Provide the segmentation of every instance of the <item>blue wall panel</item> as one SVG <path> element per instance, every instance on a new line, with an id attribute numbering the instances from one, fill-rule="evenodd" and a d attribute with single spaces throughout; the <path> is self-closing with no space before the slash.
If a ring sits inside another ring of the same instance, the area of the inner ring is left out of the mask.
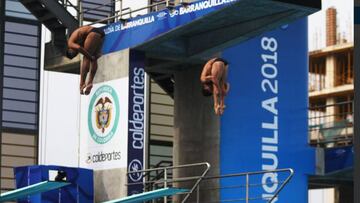
<path id="1" fill-rule="evenodd" d="M 307 141 L 307 108 L 308 104 L 307 83 L 308 72 L 307 21 L 304 19 L 265 34 L 224 51 L 224 58 L 230 62 L 229 72 L 230 92 L 226 100 L 227 108 L 221 120 L 221 174 L 239 172 L 256 171 L 285 168 L 293 168 L 296 175 L 280 195 L 278 202 L 302 203 L 307 202 L 307 174 L 312 173 L 315 167 L 314 152 L 310 148 Z M 285 175 L 278 173 L 267 176 L 250 177 L 251 184 L 268 184 L 255 186 L 250 189 L 250 197 L 261 197 L 265 194 L 272 194 L 274 190 L 279 188 L 280 184 L 276 185 L 268 181 L 284 181 Z M 221 192 L 221 199 L 235 198 L 234 195 L 245 197 L 244 188 L 240 188 L 237 192 L 226 190 Z M 230 180 L 225 180 L 220 183 L 225 186 L 230 184 Z M 238 183 L 244 183 L 242 179 Z"/>

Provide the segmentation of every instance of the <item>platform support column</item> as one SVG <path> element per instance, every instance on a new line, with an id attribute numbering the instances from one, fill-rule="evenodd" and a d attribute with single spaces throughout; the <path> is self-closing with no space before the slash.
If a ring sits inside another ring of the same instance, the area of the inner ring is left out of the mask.
<path id="1" fill-rule="evenodd" d="M 174 156 L 174 165 L 178 165 L 202 162 L 209 162 L 211 165 L 211 169 L 209 174 L 219 174 L 219 161 L 220 129 L 220 118 L 214 114 L 212 97 L 206 97 L 202 96 L 199 78 L 200 77 L 201 67 L 184 67 L 185 70 L 175 73 L 175 82 L 174 97 L 175 107 L 174 111 L 175 119 Z M 205 202 L 217 200 L 219 197 L 218 193 L 213 192 L 205 194 L 200 192 L 200 202 Z M 194 169 L 193 171 L 174 171 L 174 176 L 183 177 L 197 175 L 199 175 L 199 170 Z M 207 187 L 217 187 L 219 182 L 215 181 L 210 183 L 206 181 Z M 195 201 L 197 195 L 193 193 L 190 202 Z"/>

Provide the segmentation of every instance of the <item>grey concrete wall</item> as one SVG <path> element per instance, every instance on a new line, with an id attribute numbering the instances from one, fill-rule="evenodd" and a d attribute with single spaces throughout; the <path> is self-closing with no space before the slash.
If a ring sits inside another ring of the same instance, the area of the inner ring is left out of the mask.
<path id="1" fill-rule="evenodd" d="M 98 67 L 97 72 L 94 79 L 94 83 L 99 83 L 117 79 L 125 77 L 129 75 L 129 49 L 105 55 L 98 59 Z M 116 67 L 118 68 L 113 68 Z"/>
<path id="2" fill-rule="evenodd" d="M 100 202 L 117 199 L 118 198 L 127 196 L 127 185 L 126 187 L 127 179 L 126 173 L 127 169 L 125 168 L 120 168 L 122 169 L 118 169 L 100 170 L 94 171 L 94 188 L 95 202 Z"/>
<path id="3" fill-rule="evenodd" d="M 127 188 L 125 184 L 127 183 L 127 168 L 119 168 L 121 169 L 99 170 L 94 171 L 94 182 L 95 202 L 101 202 L 115 199 L 127 196 Z M 129 69 L 129 49 L 105 55 L 98 60 L 98 69 L 94 79 L 94 83 L 99 83 L 113 80 L 125 77 L 129 75 L 128 67 Z"/>
<path id="4" fill-rule="evenodd" d="M 214 114 L 212 97 L 202 97 L 200 79 L 201 67 L 189 67 L 182 71 L 175 73 L 175 92 L 174 96 L 175 108 L 174 112 L 175 118 L 174 154 L 174 166 L 179 165 L 202 162 L 209 162 L 211 165 L 210 175 L 219 174 L 220 136 L 219 117 Z M 184 170 L 174 171 L 174 175 L 178 177 L 184 177 L 188 176 L 199 175 L 199 168 L 192 170 Z M 200 196 L 200 202 L 207 202 L 216 200 L 220 197 L 217 192 L 208 192 Z M 218 181 L 207 183 L 207 187 L 214 187 L 218 186 Z M 180 184 L 179 187 L 189 187 L 185 184 Z M 193 198 L 189 201 L 193 203 Z"/>

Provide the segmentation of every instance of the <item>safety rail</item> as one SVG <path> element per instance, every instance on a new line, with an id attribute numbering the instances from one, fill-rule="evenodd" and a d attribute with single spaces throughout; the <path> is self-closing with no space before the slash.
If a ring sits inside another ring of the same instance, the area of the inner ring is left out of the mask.
<path id="1" fill-rule="evenodd" d="M 116 20 L 118 19 L 123 20 L 127 20 L 123 18 L 124 16 L 129 15 L 131 19 L 132 18 L 132 14 L 137 12 L 150 9 L 156 6 L 164 4 L 168 5 L 169 0 L 165 0 L 160 2 L 152 4 L 151 4 L 147 6 L 132 10 L 131 8 L 122 8 L 122 4 L 120 8 L 114 16 L 112 16 L 102 19 L 99 20 L 91 23 L 88 25 L 92 25 L 105 22 L 111 20 Z M 129 10 L 128 12 L 124 12 L 124 11 Z"/>
<path id="2" fill-rule="evenodd" d="M 234 190 L 231 193 L 232 199 L 222 199 L 210 201 L 206 201 L 207 203 L 230 202 L 244 202 L 249 203 L 249 202 L 257 200 L 257 201 L 261 200 L 265 201 L 269 203 L 273 202 L 277 197 L 278 199 L 279 194 L 290 181 L 294 174 L 293 169 L 289 168 L 284 169 L 270 170 L 263 171 L 247 172 L 230 174 L 215 176 L 210 176 L 203 178 L 201 185 L 197 189 L 198 192 L 196 201 L 191 203 L 197 203 L 204 202 L 200 199 L 202 191 L 206 194 L 216 191 L 220 192 L 224 192 Z M 263 196 L 251 196 L 251 188 L 256 188 L 258 193 L 261 188 L 258 187 L 267 186 L 272 185 L 277 188 L 273 193 Z M 263 180 L 261 176 L 268 174 L 274 174 L 273 177 L 277 177 L 278 181 L 270 181 L 258 183 L 251 183 L 250 177 L 254 177 L 255 181 L 259 182 Z M 223 186 L 219 187 L 205 187 L 209 185 L 208 181 L 215 181 L 222 181 Z M 284 177 L 282 173 L 288 173 L 288 175 Z M 245 179 L 244 181 L 239 180 L 241 177 Z M 244 184 L 238 184 L 238 182 L 244 182 Z M 237 193 L 240 197 L 234 197 Z M 281 178 L 282 176 L 284 180 L 278 180 Z M 233 184 L 234 181 L 237 184 Z M 205 188 L 202 187 L 204 184 Z M 239 190 L 243 189 L 244 191 Z M 244 197 L 240 196 L 244 195 Z"/>
<path id="3" fill-rule="evenodd" d="M 112 15 L 102 19 L 91 22 L 86 25 L 93 25 L 103 23 L 110 24 L 111 20 L 118 21 L 126 21 L 128 18 L 124 18 L 124 16 L 128 16 L 132 18 L 134 13 L 146 10 L 148 12 L 155 12 L 159 11 L 158 6 L 162 5 L 166 8 L 171 9 L 178 5 L 182 5 L 186 6 L 186 5 L 195 0 L 180 0 L 177 4 L 172 0 L 160 0 L 157 2 L 150 4 L 146 6 L 135 9 L 129 7 L 123 8 L 123 0 L 113 0 L 109 2 L 90 8 L 84 9 L 82 5 L 84 1 L 82 0 L 77 0 L 77 6 L 69 0 L 58 0 L 59 3 L 64 6 L 64 8 L 68 10 L 70 9 L 74 9 L 75 15 L 73 15 L 79 22 L 79 26 L 84 25 L 84 14 L 88 13 L 91 11 L 96 11 L 102 8 L 110 5 L 114 5 L 114 9 L 117 2 L 120 5 L 116 6 L 120 9 L 116 9 Z"/>
<path id="4" fill-rule="evenodd" d="M 116 4 L 114 3 L 118 2 L 122 3 L 122 0 L 114 0 L 109 2 L 108 2 L 97 6 L 90 9 L 86 9 L 81 11 L 80 13 L 82 14 L 87 13 L 91 11 L 95 11 L 103 7 L 108 6 L 112 4 Z M 119 7 L 122 8 L 122 6 Z"/>
<path id="5" fill-rule="evenodd" d="M 339 102 L 334 104 L 313 106 L 309 108 L 309 132 L 309 139 L 310 145 L 327 148 L 332 147 L 345 146 L 352 145 L 354 120 L 353 117 L 353 101 L 346 101 L 344 102 Z"/>
<path id="6" fill-rule="evenodd" d="M 194 191 L 208 172 L 210 168 L 210 164 L 206 162 L 201 163 L 189 164 L 184 165 L 164 167 L 151 169 L 131 171 L 128 172 L 127 175 L 133 174 L 137 174 L 142 173 L 143 177 L 145 178 L 145 182 L 135 183 L 128 183 L 127 186 L 136 185 L 144 185 L 144 192 L 150 190 L 157 189 L 161 187 L 166 188 L 171 187 L 174 183 L 187 182 L 194 182 L 190 188 L 183 188 L 190 191 L 185 193 L 185 198 L 184 196 L 180 202 L 185 203 L 190 196 Z M 199 167 L 203 168 L 199 175 L 192 176 L 186 177 L 178 177 L 168 178 L 168 171 L 181 170 L 187 170 L 193 170 Z M 157 180 L 148 180 L 149 177 L 152 176 L 152 172 L 153 173 L 163 174 L 163 176 Z M 167 202 L 168 197 L 164 197 L 164 202 Z"/>
<path id="7" fill-rule="evenodd" d="M 145 181 L 138 183 L 130 183 L 126 186 L 137 185 L 143 185 L 144 188 L 144 192 L 154 190 L 161 188 L 165 188 L 182 185 L 180 188 L 184 188 L 185 183 L 192 183 L 187 185 L 189 186 L 189 192 L 179 194 L 177 200 L 182 203 L 198 203 L 205 202 L 209 203 L 222 202 L 244 202 L 248 203 L 255 200 L 262 200 L 271 203 L 279 196 L 279 194 L 290 181 L 294 174 L 294 170 L 289 168 L 283 169 L 250 172 L 246 172 L 214 176 L 206 176 L 210 168 L 209 164 L 205 162 L 205 163 L 190 164 L 186 165 L 166 167 L 143 170 L 133 171 L 128 172 L 128 175 L 135 173 L 142 173 L 145 178 Z M 177 169 L 193 169 L 200 166 L 205 166 L 205 170 L 201 171 L 200 175 L 184 177 L 179 177 L 169 178 L 167 175 L 169 171 Z M 231 190 L 244 190 L 232 192 L 232 196 L 238 194 L 243 196 L 230 199 L 222 199 L 218 198 L 204 201 L 204 197 L 211 193 L 212 194 Z M 254 188 L 259 190 L 259 187 L 268 186 L 270 185 L 276 186 L 276 190 L 271 194 L 264 196 L 253 196 L 250 189 Z M 148 178 L 153 171 L 163 175 L 162 177 L 156 180 L 153 179 L 149 180 Z M 273 173 L 275 178 L 270 181 L 262 182 L 262 177 L 259 177 Z M 214 181 L 218 183 L 220 181 L 224 181 L 222 186 L 210 187 Z M 165 196 L 162 202 L 167 203 L 169 199 Z M 236 184 L 230 184 L 225 181 L 230 179 L 230 183 L 235 181 Z M 244 178 L 244 181 L 239 180 L 238 178 Z M 252 180 L 258 181 L 255 184 Z"/>
<path id="8" fill-rule="evenodd" d="M 163 160 L 159 162 L 154 166 L 151 168 L 158 168 L 167 167 L 171 167 L 172 165 L 172 161 L 167 161 Z M 156 180 L 162 177 L 163 175 L 164 177 L 164 171 L 157 171 L 153 176 L 149 176 L 148 180 Z M 172 178 L 172 172 L 170 172 L 167 174 L 168 178 Z"/>
<path id="9" fill-rule="evenodd" d="M 175 4 L 174 1 L 170 0 L 162 0 L 158 2 L 151 4 L 147 5 L 147 6 L 135 9 L 132 9 L 128 7 L 126 8 L 122 8 L 122 1 L 120 0 L 114 0 L 116 1 L 120 1 L 120 9 L 117 11 L 115 11 L 115 15 L 114 16 L 110 16 L 106 18 L 90 23 L 89 25 L 92 25 L 105 22 L 111 20 L 127 20 L 123 18 L 124 16 L 129 15 L 131 19 L 132 18 L 132 14 L 141 11 L 146 10 L 151 12 L 153 8 L 155 8 L 160 5 L 165 5 L 165 8 L 171 9 L 175 7 L 177 5 L 182 5 L 186 6 L 190 1 L 188 1 L 180 0 L 178 4 Z M 158 11 L 156 8 L 154 11 Z M 123 12 L 126 11 L 128 12 Z"/>

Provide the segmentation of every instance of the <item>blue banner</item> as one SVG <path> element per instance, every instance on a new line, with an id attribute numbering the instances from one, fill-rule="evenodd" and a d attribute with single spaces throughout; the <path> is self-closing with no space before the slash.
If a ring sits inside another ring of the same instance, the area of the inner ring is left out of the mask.
<path id="1" fill-rule="evenodd" d="M 128 171 L 136 171 L 144 169 L 144 148 L 145 126 L 145 73 L 144 68 L 145 64 L 145 54 L 141 52 L 130 50 L 129 79 L 129 105 L 128 134 Z M 128 176 L 128 183 L 143 183 L 143 174 L 139 172 L 140 173 L 130 173 Z M 143 184 L 138 184 L 134 185 L 128 185 L 128 195 L 137 194 L 143 192 Z"/>
<path id="2" fill-rule="evenodd" d="M 256 38 L 226 50 L 223 57 L 230 62 L 228 77 L 231 89 L 226 99 L 227 108 L 221 119 L 221 174 L 240 172 L 272 170 L 284 168 L 293 168 L 296 175 L 280 194 L 276 202 L 287 203 L 302 203 L 307 202 L 307 174 L 312 174 L 315 168 L 314 151 L 308 146 L 307 118 L 308 96 L 307 90 L 308 84 L 308 75 L 307 20 L 304 19 L 264 34 Z M 261 198 L 271 197 L 280 186 L 286 175 L 281 173 L 268 173 L 255 177 L 250 177 L 251 186 L 249 193 L 249 198 L 255 198 L 252 202 L 265 202 Z M 245 196 L 245 188 L 239 188 L 235 190 L 221 190 L 221 200 L 234 198 L 236 194 Z M 229 180 L 223 180 L 220 186 L 226 186 L 235 183 Z M 238 184 L 246 184 L 243 180 L 239 180 Z"/>
<path id="3" fill-rule="evenodd" d="M 240 0 L 203 0 L 192 3 L 185 7 L 183 6 L 178 6 L 171 10 L 167 9 L 162 11 L 136 17 L 129 20 L 124 23 L 120 22 L 112 24 L 103 28 L 106 35 L 102 51 L 104 55 L 106 54 L 128 48 L 132 48 L 158 36 L 175 28 L 186 24 L 205 15 L 230 5 L 230 4 Z"/>

